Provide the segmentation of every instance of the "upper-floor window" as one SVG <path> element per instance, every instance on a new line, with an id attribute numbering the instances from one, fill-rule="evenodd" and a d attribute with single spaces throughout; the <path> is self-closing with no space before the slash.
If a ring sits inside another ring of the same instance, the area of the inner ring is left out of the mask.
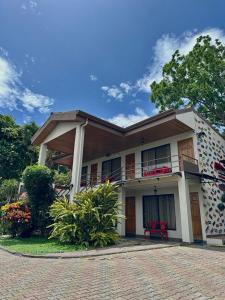
<path id="1" fill-rule="evenodd" d="M 82 167 L 81 180 L 81 186 L 86 186 L 87 184 L 87 180 L 88 170 L 88 166 L 84 166 Z"/>
<path id="2" fill-rule="evenodd" d="M 120 157 L 118 158 L 112 159 L 102 162 L 102 181 L 110 180 L 111 181 L 116 181 L 121 180 L 121 159 Z"/>
<path id="3" fill-rule="evenodd" d="M 171 172 L 171 157 L 170 144 L 166 144 L 161 146 L 142 151 L 142 175 L 145 176 L 150 176 L 162 174 Z"/>

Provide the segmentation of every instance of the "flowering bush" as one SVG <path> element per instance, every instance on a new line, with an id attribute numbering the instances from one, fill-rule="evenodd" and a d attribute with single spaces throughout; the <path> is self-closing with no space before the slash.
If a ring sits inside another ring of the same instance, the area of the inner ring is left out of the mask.
<path id="1" fill-rule="evenodd" d="M 18 235 L 21 235 L 30 228 L 31 213 L 28 204 L 23 201 L 20 201 L 8 204 L 7 204 L 1 207 L 1 221 L 6 231 L 14 237 Z"/>

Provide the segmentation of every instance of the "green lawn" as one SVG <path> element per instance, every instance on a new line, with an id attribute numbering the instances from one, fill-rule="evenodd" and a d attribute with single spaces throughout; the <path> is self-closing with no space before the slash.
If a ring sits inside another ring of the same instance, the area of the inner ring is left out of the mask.
<path id="1" fill-rule="evenodd" d="M 86 249 L 84 246 L 67 244 L 66 245 L 62 245 L 53 240 L 50 240 L 46 238 L 37 236 L 31 236 L 33 237 L 25 238 L 16 238 L 4 237 L 0 237 L 0 246 L 12 251 L 18 252 L 26 254 L 31 254 L 35 255 L 40 254 L 57 253 L 68 252 L 72 252 Z"/>

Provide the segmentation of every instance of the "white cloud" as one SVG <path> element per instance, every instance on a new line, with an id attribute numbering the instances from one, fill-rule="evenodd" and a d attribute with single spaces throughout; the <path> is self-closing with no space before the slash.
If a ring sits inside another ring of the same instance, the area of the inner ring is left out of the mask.
<path id="1" fill-rule="evenodd" d="M 106 86 L 102 86 L 101 88 L 106 94 L 108 96 L 120 101 L 122 101 L 123 97 L 124 97 L 124 93 L 119 88 L 114 85 L 115 86 L 110 87 Z"/>
<path id="2" fill-rule="evenodd" d="M 26 123 L 30 123 L 32 119 L 31 116 L 27 115 L 24 115 L 23 117 L 23 121 L 26 125 Z"/>
<path id="3" fill-rule="evenodd" d="M 122 101 L 122 100 L 126 94 L 130 94 L 130 93 L 134 87 L 128 82 L 121 82 L 119 86 L 113 85 L 111 87 L 107 86 L 102 86 L 101 88 L 105 93 L 108 96 L 115 99 L 116 100 Z"/>
<path id="4" fill-rule="evenodd" d="M 92 74 L 90 74 L 89 77 L 91 81 L 97 81 L 98 79 L 96 75 Z"/>
<path id="5" fill-rule="evenodd" d="M 28 110 L 26 111 L 32 112 L 36 109 L 41 113 L 45 113 L 49 112 L 49 106 L 53 105 L 54 101 L 48 97 L 43 95 L 33 93 L 33 92 L 28 89 L 26 89 L 22 94 L 20 97 L 21 103 L 22 101 L 22 106 Z"/>
<path id="6" fill-rule="evenodd" d="M 34 0 L 27 0 L 23 2 L 21 6 L 22 9 L 25 10 L 32 9 L 30 10 L 35 10 L 37 8 L 38 4 L 38 2 Z"/>
<path id="7" fill-rule="evenodd" d="M 113 117 L 108 119 L 108 121 L 122 127 L 127 127 L 138 122 L 143 120 L 149 117 L 142 108 L 136 107 L 135 112 L 134 114 L 124 115 L 126 114 L 121 113 Z"/>
<path id="8" fill-rule="evenodd" d="M 120 84 L 120 88 L 123 89 L 126 94 L 128 94 L 133 88 L 133 86 L 128 82 L 123 82 L 121 83 Z"/>
<path id="9" fill-rule="evenodd" d="M 34 112 L 35 109 L 42 113 L 45 113 L 49 111 L 49 106 L 53 105 L 54 100 L 46 96 L 32 92 L 32 91 L 22 85 L 20 81 L 21 74 L 18 73 L 12 63 L 0 56 L 0 107 L 4 108 L 8 108 L 10 110 L 25 108 L 28 112 Z"/>
<path id="10" fill-rule="evenodd" d="M 160 81 L 162 78 L 162 69 L 163 65 L 169 61 L 172 57 L 173 54 L 178 48 L 181 54 L 187 54 L 191 50 L 192 50 L 197 38 L 201 35 L 210 35 L 213 40 L 218 39 L 225 43 L 225 36 L 224 32 L 220 29 L 216 28 L 212 28 L 199 32 L 195 31 L 191 32 L 184 32 L 181 36 L 177 37 L 172 34 L 168 34 L 164 35 L 159 39 L 157 41 L 154 47 L 154 51 L 153 62 L 149 67 L 147 72 L 143 75 L 143 77 L 137 80 L 135 85 L 138 90 L 143 92 L 150 93 L 150 84 L 154 81 Z"/>
<path id="11" fill-rule="evenodd" d="M 152 111 L 152 115 L 154 115 L 158 114 L 160 110 L 158 110 L 160 109 L 155 107 Z"/>
<path id="12" fill-rule="evenodd" d="M 166 34 L 157 40 L 155 45 L 153 48 L 153 56 L 151 65 L 147 67 L 147 72 L 143 74 L 143 76 L 132 83 L 128 82 L 121 82 L 118 86 L 114 84 L 111 88 L 107 87 L 106 91 L 109 96 L 108 90 L 112 88 L 114 90 L 118 90 L 117 94 L 120 94 L 121 99 L 127 94 L 135 98 L 138 92 L 151 93 L 150 84 L 154 81 L 160 81 L 162 78 L 162 69 L 165 63 L 170 61 L 174 52 L 175 52 L 178 48 L 181 54 L 187 54 L 191 50 L 192 50 L 197 38 L 201 35 L 210 35 L 212 38 L 212 40 L 218 39 L 225 43 L 225 34 L 222 29 L 216 28 L 211 28 L 198 32 L 197 30 L 191 31 L 193 32 L 187 31 L 179 36 L 172 34 Z"/>

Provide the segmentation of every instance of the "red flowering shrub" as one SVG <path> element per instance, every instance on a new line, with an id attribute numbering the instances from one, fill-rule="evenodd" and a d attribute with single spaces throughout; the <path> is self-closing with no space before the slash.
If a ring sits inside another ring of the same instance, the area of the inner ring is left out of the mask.
<path id="1" fill-rule="evenodd" d="M 6 231 L 14 237 L 20 235 L 21 235 L 31 227 L 30 223 L 31 219 L 31 214 L 30 209 L 27 203 L 23 201 L 19 201 L 13 203 L 7 204 L 1 207 L 1 221 Z"/>

